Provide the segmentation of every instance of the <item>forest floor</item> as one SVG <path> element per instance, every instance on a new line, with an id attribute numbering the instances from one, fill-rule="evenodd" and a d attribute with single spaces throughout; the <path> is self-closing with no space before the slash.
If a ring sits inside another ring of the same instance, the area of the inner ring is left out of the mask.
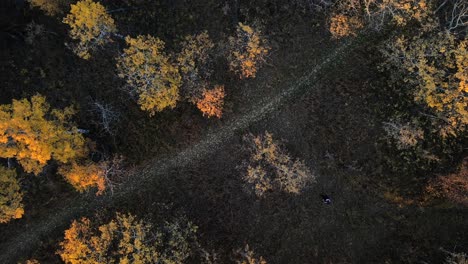
<path id="1" fill-rule="evenodd" d="M 256 79 L 241 83 L 233 82 L 227 98 L 227 112 L 221 120 L 210 122 L 186 145 L 153 157 L 150 150 L 142 152 L 141 156 L 147 156 L 143 163 L 132 170 L 128 182 L 117 188 L 114 194 L 96 198 L 91 194 L 81 196 L 73 195 L 46 205 L 32 218 L 27 217 L 0 230 L 4 236 L 0 240 L 0 263 L 12 263 L 41 250 L 51 250 L 73 219 L 101 211 L 128 208 L 138 212 L 158 214 L 157 209 L 160 203 L 168 204 L 172 210 L 183 213 L 199 227 L 200 239 L 206 249 L 223 251 L 227 248 L 238 248 L 247 243 L 271 263 L 394 263 L 424 261 L 432 263 L 439 248 L 468 247 L 462 237 L 468 233 L 466 222 L 467 210 L 455 208 L 421 208 L 414 206 L 403 207 L 386 201 L 369 179 L 394 176 L 383 167 L 381 153 L 377 143 L 382 135 L 381 122 L 372 110 L 377 103 L 369 80 L 376 71 L 372 64 L 372 55 L 367 48 L 367 43 L 386 40 L 362 36 L 350 41 L 331 41 L 323 29 L 304 24 L 296 27 L 291 40 L 278 43 L 269 61 L 270 65 L 261 70 Z M 300 195 L 273 194 L 265 199 L 258 199 L 245 191 L 238 166 L 246 155 L 242 150 L 242 137 L 246 132 L 263 133 L 265 130 L 273 133 L 274 137 L 283 141 L 293 157 L 304 160 L 317 177 L 317 182 Z M 319 197 L 326 192 L 333 200 L 332 205 L 324 205 Z M 159 141 L 145 134 L 145 141 Z"/>

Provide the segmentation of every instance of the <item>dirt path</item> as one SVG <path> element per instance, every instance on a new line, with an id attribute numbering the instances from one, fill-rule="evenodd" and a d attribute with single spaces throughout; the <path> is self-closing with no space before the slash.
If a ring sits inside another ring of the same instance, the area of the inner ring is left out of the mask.
<path id="1" fill-rule="evenodd" d="M 91 195 L 84 195 L 72 201 L 63 202 L 63 206 L 59 210 L 53 211 L 49 209 L 50 213 L 46 217 L 42 218 L 27 226 L 14 228 L 22 232 L 15 234 L 8 234 L 8 238 L 1 244 L 0 263 L 15 263 L 22 256 L 26 256 L 40 245 L 42 240 L 47 238 L 52 233 L 62 232 L 65 227 L 69 225 L 71 219 L 79 217 L 81 213 L 88 212 L 93 208 L 99 208 L 107 206 L 115 200 L 121 199 L 136 191 L 140 191 L 153 178 L 166 173 L 172 169 L 186 167 L 208 157 L 213 152 L 234 136 L 236 132 L 246 129 L 250 125 L 260 121 L 286 105 L 292 99 L 312 89 L 320 88 L 315 83 L 324 69 L 330 66 L 341 57 L 346 55 L 359 40 L 355 40 L 351 42 L 343 43 L 332 52 L 325 56 L 323 60 L 305 75 L 298 79 L 296 83 L 288 87 L 284 87 L 281 92 L 272 98 L 266 98 L 254 106 L 246 114 L 239 117 L 234 117 L 224 125 L 210 132 L 200 141 L 168 158 L 150 162 L 133 174 L 129 183 L 123 184 L 121 189 L 116 191 L 113 196 L 105 196 L 98 199 Z"/>

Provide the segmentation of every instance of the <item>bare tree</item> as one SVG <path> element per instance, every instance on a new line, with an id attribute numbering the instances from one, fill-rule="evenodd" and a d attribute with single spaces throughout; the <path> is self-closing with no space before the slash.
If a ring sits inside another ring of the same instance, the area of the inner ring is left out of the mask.
<path id="1" fill-rule="evenodd" d="M 447 23 L 447 29 L 450 31 L 454 31 L 462 29 L 468 27 L 468 2 L 465 0 L 446 0 L 438 7 L 436 12 L 439 11 L 445 10 Z"/>
<path id="2" fill-rule="evenodd" d="M 116 188 L 125 182 L 125 178 L 128 174 L 126 169 L 125 169 L 123 164 L 124 160 L 123 156 L 116 155 L 112 159 L 108 159 L 108 160 L 101 163 L 102 168 L 104 172 L 104 177 L 106 184 L 107 189 L 113 194 L 115 188 Z"/>
<path id="3" fill-rule="evenodd" d="M 115 124 L 119 121 L 120 117 L 120 113 L 115 110 L 110 104 L 107 104 L 96 101 L 96 102 L 92 103 L 91 109 L 90 109 L 92 113 L 97 117 L 96 121 L 95 121 L 98 127 L 100 127 L 101 131 L 101 132 L 105 132 L 109 134 L 110 135 L 114 135 L 115 133 Z"/>

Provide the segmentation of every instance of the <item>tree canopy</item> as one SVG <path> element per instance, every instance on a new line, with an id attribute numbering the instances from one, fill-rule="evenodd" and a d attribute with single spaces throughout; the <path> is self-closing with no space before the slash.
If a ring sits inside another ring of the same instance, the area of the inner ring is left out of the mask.
<path id="1" fill-rule="evenodd" d="M 70 28 L 69 34 L 71 38 L 78 42 L 71 45 L 73 52 L 83 59 L 89 59 L 91 56 L 91 51 L 103 46 L 111 41 L 111 37 L 117 30 L 113 19 L 107 12 L 104 6 L 97 2 L 93 2 L 92 0 L 83 0 L 71 5 L 70 13 L 63 19 L 63 23 L 67 24 Z"/>
<path id="2" fill-rule="evenodd" d="M 265 61 L 267 55 L 270 49 L 264 36 L 262 36 L 260 31 L 248 25 L 241 23 L 239 23 L 236 29 L 236 36 L 228 38 L 230 47 L 228 58 L 230 69 L 239 75 L 241 79 L 244 78 L 254 78 L 258 70 Z"/>
<path id="3" fill-rule="evenodd" d="M 192 248 L 190 243 L 195 240 L 195 233 L 197 228 L 189 222 L 184 224 L 178 222 L 168 223 L 162 228 L 155 228 L 150 224 L 130 214 L 123 214 L 117 213 L 116 217 L 106 224 L 98 226 L 87 218 L 83 218 L 79 221 L 73 221 L 69 229 L 65 231 L 64 239 L 61 243 L 61 249 L 57 252 L 65 263 L 75 264 L 98 263 L 118 263 L 122 264 L 131 263 L 162 263 L 171 264 L 182 263 L 190 256 Z"/>
<path id="4" fill-rule="evenodd" d="M 414 87 L 414 99 L 426 105 L 430 108 L 445 121 L 446 125 L 443 130 L 445 135 L 450 134 L 454 134 L 458 131 L 464 130 L 468 124 L 468 64 L 467 39 L 459 40 L 452 34 L 448 32 L 441 32 L 422 35 L 411 38 L 401 37 L 387 45 L 387 49 L 383 52 L 388 57 L 387 64 L 395 68 L 404 73 L 404 81 Z"/>
<path id="5" fill-rule="evenodd" d="M 45 98 L 40 95 L 36 95 L 29 99 L 13 100 L 12 104 L 4 105 L 0 105 L 0 157 L 7 158 L 14 158 L 22 165 L 23 169 L 27 172 L 36 174 L 40 173 L 49 160 L 53 159 L 62 163 L 66 163 L 70 162 L 78 157 L 82 157 L 86 154 L 85 139 L 79 131 L 77 127 L 71 124 L 70 119 L 74 113 L 73 109 L 69 107 L 64 109 L 51 109 Z"/>
<path id="6" fill-rule="evenodd" d="M 149 112 L 150 116 L 167 108 L 174 108 L 179 98 L 179 90 L 181 83 L 181 77 L 177 68 L 170 60 L 169 56 L 164 51 L 164 42 L 154 37 L 148 35 L 146 36 L 137 36 L 136 38 L 126 37 L 126 42 L 128 46 L 117 60 L 117 67 L 120 77 L 125 79 L 130 89 L 130 93 L 135 94 L 138 98 L 138 103 L 142 110 Z"/>

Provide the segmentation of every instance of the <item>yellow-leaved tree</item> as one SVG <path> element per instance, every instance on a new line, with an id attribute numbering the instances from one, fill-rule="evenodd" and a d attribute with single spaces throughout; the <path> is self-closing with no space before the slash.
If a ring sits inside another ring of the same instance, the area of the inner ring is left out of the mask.
<path id="1" fill-rule="evenodd" d="M 53 159 L 62 163 L 66 163 L 70 162 L 78 157 L 84 156 L 86 152 L 84 137 L 80 134 L 77 128 L 70 123 L 70 118 L 74 113 L 73 108 L 57 109 L 51 109 L 42 95 L 36 95 L 29 99 L 13 100 L 12 104 L 4 105 L 0 105 L 0 157 L 5 158 L 15 158 L 22 166 L 26 172 L 37 174 L 41 172 L 43 168 L 49 160 Z"/>
<path id="2" fill-rule="evenodd" d="M 71 5 L 70 13 L 63 19 L 63 23 L 69 25 L 70 29 L 69 34 L 71 38 L 77 41 L 77 42 L 71 45 L 73 52 L 83 59 L 89 59 L 91 56 L 90 50 L 91 51 L 103 46 L 111 41 L 112 34 L 117 31 L 116 27 L 112 18 L 107 12 L 104 6 L 97 2 L 93 2 L 92 0 L 83 0 Z"/>
<path id="3" fill-rule="evenodd" d="M 129 47 L 125 49 L 121 56 L 117 58 L 117 68 L 119 73 L 119 77 L 124 78 L 130 88 L 130 92 L 137 95 L 139 104 L 142 110 L 149 112 L 150 116 L 167 108 L 174 108 L 179 98 L 179 90 L 181 83 L 181 77 L 177 68 L 170 60 L 169 56 L 164 51 L 164 42 L 158 39 L 148 35 L 149 36 L 137 36 L 136 38 L 126 37 L 126 41 Z"/>
<path id="4" fill-rule="evenodd" d="M 63 109 L 51 109 L 44 96 L 36 95 L 29 99 L 13 100 L 12 104 L 4 105 L 0 105 L 0 157 L 5 158 L 15 158 L 27 173 L 39 174 L 48 161 L 53 159 L 59 163 L 64 168 L 59 168 L 59 172 L 63 174 L 68 181 L 78 190 L 81 191 L 91 186 L 96 186 L 101 193 L 104 188 L 104 181 L 102 178 L 103 172 L 100 172 L 101 167 L 91 164 L 84 167 L 76 165 L 77 160 L 86 160 L 88 150 L 85 143 L 85 139 L 79 131 L 77 127 L 70 123 L 71 116 L 74 114 L 74 110 L 70 107 Z"/>
<path id="5" fill-rule="evenodd" d="M 383 51 L 388 59 L 386 63 L 387 67 L 390 66 L 389 70 L 396 69 L 404 74 L 404 81 L 414 87 L 414 97 L 416 101 L 421 102 L 429 107 L 437 114 L 440 119 L 445 121 L 440 131 L 442 136 L 452 135 L 456 135 L 458 131 L 464 131 L 468 123 L 468 53 L 467 48 L 468 42 L 466 39 L 458 40 L 452 33 L 444 32 L 423 35 L 414 37 L 410 39 L 400 37 L 388 45 Z"/>
<path id="6" fill-rule="evenodd" d="M 22 195 L 18 181 L 16 177 L 16 171 L 11 169 L 4 168 L 3 166 L 0 166 L 0 223 L 6 223 L 13 219 L 17 219 L 22 217 L 24 212 L 22 201 Z"/>
<path id="7" fill-rule="evenodd" d="M 239 22 L 236 31 L 236 37 L 229 37 L 229 53 L 227 57 L 228 58 L 230 70 L 238 74 L 242 80 L 242 78 L 254 78 L 258 70 L 265 61 L 265 59 L 270 49 L 266 40 L 261 34 L 259 30 Z"/>
<path id="8" fill-rule="evenodd" d="M 72 225 L 65 232 L 64 240 L 60 243 L 61 249 L 57 252 L 65 263 L 75 264 L 96 263 L 118 263 L 122 264 L 133 263 L 175 263 L 183 263 L 190 256 L 192 249 L 192 242 L 196 241 L 195 234 L 197 228 L 190 223 L 183 223 L 176 222 L 171 224 L 167 223 L 164 227 L 159 229 L 155 228 L 150 224 L 141 220 L 130 214 L 123 214 L 117 213 L 116 217 L 108 223 L 98 226 L 98 227 L 87 218 L 83 218 L 79 221 L 73 221 Z"/>

